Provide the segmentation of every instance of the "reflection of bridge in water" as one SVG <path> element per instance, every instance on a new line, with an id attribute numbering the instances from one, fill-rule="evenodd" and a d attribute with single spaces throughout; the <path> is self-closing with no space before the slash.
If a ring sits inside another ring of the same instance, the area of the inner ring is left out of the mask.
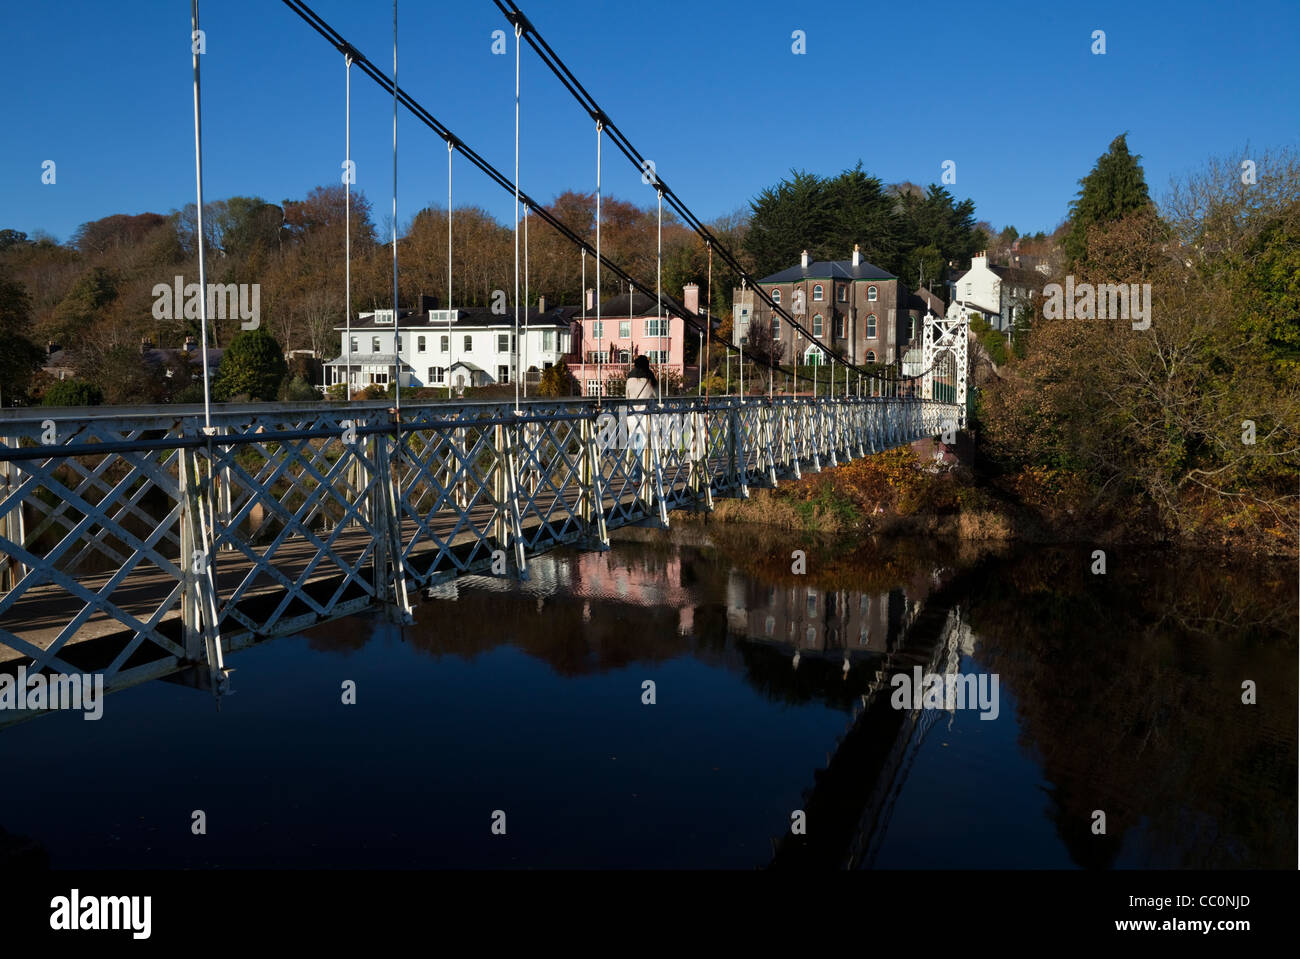
<path id="1" fill-rule="evenodd" d="M 558 661 L 565 642 L 554 639 L 554 653 L 526 640 L 530 654 L 545 656 L 556 668 L 586 672 L 689 653 L 715 658 L 744 673 L 748 682 L 773 699 L 797 703 L 820 701 L 851 714 L 848 727 L 803 797 L 810 832 L 773 840 L 772 868 L 831 869 L 871 867 L 912 763 L 942 709 L 893 709 L 890 676 L 919 666 L 924 674 L 955 674 L 974 641 L 957 601 L 969 584 L 966 574 L 951 576 L 929 568 L 879 590 L 823 589 L 813 583 L 796 587 L 758 582 L 732 567 L 719 570 L 713 587 L 726 597 L 725 616 L 709 621 L 691 581 L 704 574 L 679 554 L 664 558 L 637 556 L 635 563 L 620 562 L 617 554 L 583 553 L 539 558 L 532 579 L 522 590 L 539 603 L 552 601 L 560 587 L 587 630 L 584 659 Z M 501 643 L 523 631 L 505 601 L 528 602 L 500 581 L 473 578 L 471 590 L 449 582 L 439 595 L 457 600 L 461 618 L 499 617 Z M 548 605 L 548 634 L 573 635 L 573 615 Z M 439 652 L 450 651 L 435 630 L 427 638 Z M 611 607 L 600 621 L 592 616 L 595 601 Z"/>
<path id="2" fill-rule="evenodd" d="M 862 868 L 871 866 L 913 761 L 941 710 L 922 708 L 897 709 L 891 704 L 891 677 L 919 666 L 923 675 L 957 674 L 963 655 L 973 652 L 973 638 L 954 599 L 963 576 L 921 599 L 912 600 L 899 589 L 886 594 L 886 606 L 875 622 L 883 656 L 865 666 L 873 672 L 866 690 L 860 693 L 849 726 L 824 768 L 815 772 L 813 786 L 804 793 L 803 810 L 807 819 L 807 832 L 798 836 L 788 831 L 774 840 L 771 868 L 818 869 Z M 832 627 L 825 635 L 820 651 L 843 654 L 843 676 L 846 680 L 853 665 L 849 645 L 835 640 L 846 635 Z M 857 642 L 870 648 L 871 629 L 864 622 Z M 811 647 L 817 642 L 813 627 L 808 627 L 806 639 Z M 797 648 L 791 666 L 799 667 L 802 653 Z M 848 609 L 840 615 L 846 626 L 853 616 Z M 858 604 L 867 609 L 869 597 L 862 595 Z"/>
<path id="3" fill-rule="evenodd" d="M 403 408 L 400 420 L 383 404 L 297 407 L 272 403 L 215 414 L 210 434 L 187 409 L 87 416 L 86 411 L 3 411 L 0 420 L 0 664 L 10 670 L 102 673 L 109 691 L 196 664 L 205 665 L 215 692 L 226 682 L 225 652 L 379 604 L 409 620 L 411 592 L 469 573 L 504 572 L 507 558 L 520 580 L 528 577 L 527 559 L 563 543 L 607 548 L 609 529 L 650 520 L 666 526 L 672 508 L 710 508 L 714 495 L 748 495 L 748 490 L 935 434 L 956 408 L 912 398 L 728 399 L 679 398 L 649 405 L 649 417 L 674 417 L 690 430 L 687 439 L 651 435 L 639 453 L 603 444 L 597 406 L 583 400 L 530 402 L 520 412 L 505 404 L 427 404 Z"/>

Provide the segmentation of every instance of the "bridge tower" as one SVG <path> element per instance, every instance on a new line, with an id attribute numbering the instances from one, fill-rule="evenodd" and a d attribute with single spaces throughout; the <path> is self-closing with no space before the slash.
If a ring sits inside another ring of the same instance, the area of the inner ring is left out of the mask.
<path id="1" fill-rule="evenodd" d="M 922 362 L 923 376 L 922 383 L 923 397 L 927 399 L 933 398 L 935 362 L 945 353 L 950 356 L 955 367 L 956 392 L 955 401 L 958 406 L 958 427 L 965 426 L 967 403 L 968 349 L 970 323 L 967 309 L 962 305 L 959 310 L 944 317 L 937 316 L 933 311 L 928 311 L 924 321 L 922 348 Z"/>

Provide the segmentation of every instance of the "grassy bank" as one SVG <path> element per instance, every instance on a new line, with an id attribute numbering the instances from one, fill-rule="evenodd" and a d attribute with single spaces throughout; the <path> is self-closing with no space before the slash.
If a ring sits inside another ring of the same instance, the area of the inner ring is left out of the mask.
<path id="1" fill-rule="evenodd" d="M 923 535 L 969 542 L 1067 542 L 1169 544 L 1270 554 L 1294 554 L 1294 537 L 1279 529 L 1264 537 L 1234 528 L 1230 517 L 1192 530 L 1169 530 L 1161 524 L 1153 505 L 1133 496 L 1113 494 L 1103 499 L 1095 494 L 1083 478 L 1068 471 L 1033 468 L 1002 476 L 980 475 L 966 465 L 925 462 L 909 447 L 902 447 L 784 483 L 777 489 L 751 489 L 750 499 L 717 499 L 712 517 L 714 522 L 756 524 L 784 530 L 818 533 L 854 532 L 887 536 Z"/>

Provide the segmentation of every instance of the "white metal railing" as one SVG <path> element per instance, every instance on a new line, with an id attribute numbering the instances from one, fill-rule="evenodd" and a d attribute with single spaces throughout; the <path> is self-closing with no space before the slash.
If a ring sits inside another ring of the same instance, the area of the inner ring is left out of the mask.
<path id="1" fill-rule="evenodd" d="M 224 680 L 223 652 L 378 603 L 409 616 L 408 591 L 467 573 L 506 568 L 526 578 L 526 557 L 565 542 L 607 547 L 609 529 L 651 518 L 667 525 L 670 509 L 711 504 L 715 495 L 747 495 L 750 484 L 767 485 L 941 432 L 944 420 L 958 421 L 956 406 L 913 398 L 675 398 L 652 401 L 571 399 L 505 403 L 407 404 L 397 417 L 383 402 L 213 408 L 211 432 L 205 433 L 201 414 L 188 408 L 5 411 L 0 414 L 0 669 L 16 658 L 37 669 L 102 672 L 107 689 L 130 684 L 188 663 L 207 663 L 217 689 Z"/>

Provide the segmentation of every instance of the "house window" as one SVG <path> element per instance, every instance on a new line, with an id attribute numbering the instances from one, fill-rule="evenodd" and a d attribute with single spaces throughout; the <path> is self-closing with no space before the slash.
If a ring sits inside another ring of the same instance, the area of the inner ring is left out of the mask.
<path id="1" fill-rule="evenodd" d="M 876 363 L 876 355 L 874 351 L 868 351 L 866 355 L 866 363 Z"/>
<path id="2" fill-rule="evenodd" d="M 355 337 L 350 337 L 350 352 L 355 353 L 359 352 L 359 348 L 358 339 Z"/>
<path id="3" fill-rule="evenodd" d="M 973 284 L 970 282 L 966 282 L 966 297 L 969 298 L 972 296 L 972 290 Z"/>
<path id="4" fill-rule="evenodd" d="M 821 337 L 823 334 L 823 319 L 822 315 L 818 314 L 813 317 L 812 333 L 814 337 Z"/>
<path id="5" fill-rule="evenodd" d="M 372 337 L 371 350 L 372 353 L 380 353 L 380 338 L 376 336 Z"/>
<path id="6" fill-rule="evenodd" d="M 833 323 L 834 329 L 834 336 L 841 338 L 845 337 L 844 326 L 845 320 L 843 316 L 836 316 Z"/>
<path id="7" fill-rule="evenodd" d="M 591 379 L 593 380 L 587 380 L 585 384 L 585 396 L 597 396 L 601 395 L 600 385 L 598 380 Z"/>
<path id="8" fill-rule="evenodd" d="M 500 383 L 506 383 L 510 382 L 509 377 L 509 365 L 498 365 L 497 370 L 497 381 Z"/>
<path id="9" fill-rule="evenodd" d="M 805 365 L 822 365 L 822 355 L 821 350 L 811 346 L 805 353 Z"/>
<path id="10" fill-rule="evenodd" d="M 497 334 L 497 352 L 502 353 L 509 352 L 510 334 Z"/>
<path id="11" fill-rule="evenodd" d="M 781 300 L 782 298 L 780 289 L 774 289 L 771 293 L 771 297 L 774 304 L 779 305 L 781 304 Z"/>
<path id="12" fill-rule="evenodd" d="M 594 321 L 592 324 L 592 337 L 598 340 L 603 338 L 603 321 Z"/>
<path id="13" fill-rule="evenodd" d="M 370 379 L 372 384 L 383 385 L 387 385 L 389 381 L 389 374 L 386 372 L 376 372 L 370 374 Z"/>
<path id="14" fill-rule="evenodd" d="M 646 353 L 650 363 L 662 365 L 668 363 L 668 351 L 652 350 L 648 350 Z"/>
<path id="15" fill-rule="evenodd" d="M 873 302 L 877 300 L 877 287 L 873 285 L 868 287 L 867 296 L 868 301 Z"/>
<path id="16" fill-rule="evenodd" d="M 847 302 L 847 286 L 841 284 L 837 289 L 837 298 L 839 302 Z"/>
<path id="17" fill-rule="evenodd" d="M 402 338 L 399 334 L 395 339 L 396 346 L 396 350 L 399 354 L 402 350 L 403 346 L 402 342 Z"/>
<path id="18" fill-rule="evenodd" d="M 773 340 L 779 340 L 781 336 L 781 322 L 779 318 L 774 316 L 771 321 L 771 333 Z"/>
<path id="19" fill-rule="evenodd" d="M 472 336 L 467 334 L 464 338 L 464 351 L 469 352 L 473 350 L 472 343 Z"/>
<path id="20" fill-rule="evenodd" d="M 450 346 L 449 348 L 450 335 L 444 335 L 440 337 L 440 350 L 444 353 L 449 352 Z"/>
<path id="21" fill-rule="evenodd" d="M 631 337 L 631 321 L 619 321 L 619 338 L 628 339 Z"/>
<path id="22" fill-rule="evenodd" d="M 658 318 L 654 319 L 647 319 L 645 322 L 645 335 L 651 337 L 666 337 L 668 334 L 668 322 L 666 318 L 661 319 Z"/>
<path id="23" fill-rule="evenodd" d="M 417 351 L 422 353 L 426 351 L 426 337 L 421 335 L 417 339 Z"/>
<path id="24" fill-rule="evenodd" d="M 542 349 L 547 352 L 554 351 L 555 347 L 555 331 L 543 331 L 542 338 Z"/>
<path id="25" fill-rule="evenodd" d="M 866 318 L 866 330 L 865 335 L 869 338 L 875 338 L 877 335 L 877 318 L 875 314 L 869 314 Z"/>
<path id="26" fill-rule="evenodd" d="M 813 301 L 823 301 L 823 285 L 818 284 L 813 287 Z"/>
<path id="27" fill-rule="evenodd" d="M 916 338 L 917 317 L 913 316 L 910 319 L 909 341 Z"/>
<path id="28" fill-rule="evenodd" d="M 430 367 L 428 371 L 429 375 L 429 382 L 432 384 L 445 384 L 446 369 L 442 367 Z"/>

